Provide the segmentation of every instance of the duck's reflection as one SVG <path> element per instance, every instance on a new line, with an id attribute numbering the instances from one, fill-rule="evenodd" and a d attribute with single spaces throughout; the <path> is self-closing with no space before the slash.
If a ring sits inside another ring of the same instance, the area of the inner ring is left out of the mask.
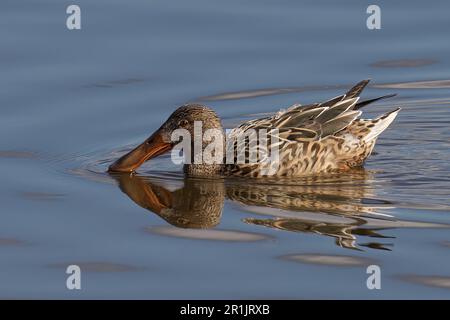
<path id="1" fill-rule="evenodd" d="M 145 178 L 135 175 L 121 174 L 112 176 L 118 181 L 120 189 L 132 199 L 138 205 L 155 213 L 172 225 L 177 227 L 186 228 L 210 228 L 215 226 L 220 223 L 225 196 L 225 187 L 223 182 L 215 181 L 202 181 L 186 179 L 182 187 L 173 191 L 157 184 L 149 178 Z"/>
<path id="2" fill-rule="evenodd" d="M 243 210 L 269 216 L 268 218 L 247 218 L 243 220 L 245 223 L 273 228 L 287 231 L 311 233 L 333 237 L 337 245 L 347 248 L 357 249 L 356 239 L 359 235 L 374 238 L 388 238 L 379 232 L 385 228 L 377 226 L 371 227 L 367 225 L 369 219 L 385 218 L 377 213 L 379 207 L 388 204 L 371 199 L 372 193 L 369 174 L 362 169 L 341 177 L 318 177 L 297 181 L 263 180 L 250 184 L 242 179 L 229 180 L 213 179 L 199 179 L 185 178 L 175 190 L 169 186 L 164 186 L 162 179 L 124 174 L 111 175 L 118 183 L 121 190 L 140 206 L 155 213 L 172 225 L 183 228 L 212 228 L 220 222 L 225 198 L 241 205 Z M 371 242 L 359 245 L 377 249 L 389 250 L 384 243 Z"/>

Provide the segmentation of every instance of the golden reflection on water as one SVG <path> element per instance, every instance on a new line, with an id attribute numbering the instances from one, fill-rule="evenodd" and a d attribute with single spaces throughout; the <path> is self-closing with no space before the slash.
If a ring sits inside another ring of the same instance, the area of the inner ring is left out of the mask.
<path id="1" fill-rule="evenodd" d="M 312 264 L 328 266 L 356 267 L 366 266 L 377 262 L 373 260 L 366 258 L 354 256 L 338 255 L 309 254 L 292 254 L 280 257 L 281 259 L 295 262 Z"/>
<path id="2" fill-rule="evenodd" d="M 270 240 L 271 238 L 264 234 L 253 233 L 241 231 L 228 230 L 208 229 L 196 229 L 180 228 L 165 226 L 154 226 L 145 228 L 145 231 L 154 234 L 172 237 L 185 238 L 189 239 L 204 240 L 224 241 L 231 242 L 252 242 L 257 241 Z"/>
<path id="3" fill-rule="evenodd" d="M 430 287 L 435 287 L 445 289 L 450 289 L 450 277 L 441 276 L 419 275 L 408 275 L 404 276 L 399 276 L 400 279 L 407 282 L 418 284 Z"/>
<path id="4" fill-rule="evenodd" d="M 184 178 L 177 187 L 168 186 L 163 179 L 145 176 L 122 174 L 111 175 L 117 182 L 121 190 L 138 205 L 156 214 L 173 226 L 185 229 L 210 229 L 220 224 L 225 198 L 239 206 L 240 210 L 261 216 L 242 219 L 244 223 L 290 232 L 310 233 L 334 238 L 336 245 L 345 248 L 360 250 L 364 247 L 383 250 L 391 250 L 394 245 L 385 239 L 393 238 L 387 230 L 401 227 L 424 228 L 446 227 L 440 224 L 397 220 L 382 211 L 394 207 L 389 202 L 376 199 L 372 186 L 373 180 L 371 172 L 359 169 L 343 175 L 319 176 L 297 180 L 280 180 L 260 179 L 253 181 L 242 179 L 204 179 Z M 182 233 L 178 236 L 187 237 L 193 232 L 170 229 L 168 235 Z M 362 243 L 358 241 L 362 237 L 370 238 L 370 242 Z"/>
<path id="5" fill-rule="evenodd" d="M 274 217 L 266 218 L 244 218 L 245 223 L 294 232 L 312 233 L 334 238 L 336 245 L 346 248 L 357 249 L 356 241 L 358 235 L 373 238 L 390 238 L 379 233 L 384 228 L 366 228 L 367 217 L 389 219 L 388 215 L 382 213 L 377 209 L 390 207 L 389 203 L 373 199 L 374 195 L 370 184 L 371 176 L 366 170 L 355 170 L 344 175 L 322 176 L 307 178 L 303 179 L 300 185 L 279 184 L 273 185 L 261 185 L 233 186 L 227 189 L 228 198 L 232 200 L 248 206 L 248 211 L 270 214 Z M 390 250 L 384 244 L 376 243 L 378 249 Z M 273 209 L 262 212 L 258 207 L 267 207 Z"/>
<path id="6" fill-rule="evenodd" d="M 352 84 L 348 84 L 346 85 L 317 85 L 294 87 L 266 88 L 261 88 L 257 89 L 232 92 L 226 92 L 195 98 L 190 102 L 206 102 L 219 101 L 238 100 L 255 98 L 265 96 L 270 96 L 305 92 L 322 91 L 333 89 L 345 89 Z M 439 80 L 429 80 L 404 82 L 382 83 L 376 83 L 369 86 L 369 87 L 386 89 L 426 89 L 437 88 L 441 89 L 450 87 L 450 80 L 446 79 Z M 424 66 L 436 63 L 436 61 L 429 59 L 413 59 L 415 60 L 401 59 L 403 60 L 379 61 L 370 65 L 374 67 L 391 68 L 400 68 Z"/>

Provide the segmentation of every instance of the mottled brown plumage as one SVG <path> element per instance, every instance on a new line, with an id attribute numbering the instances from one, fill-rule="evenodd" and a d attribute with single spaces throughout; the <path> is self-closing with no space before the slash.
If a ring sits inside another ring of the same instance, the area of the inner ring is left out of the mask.
<path id="1" fill-rule="evenodd" d="M 345 94 L 324 102 L 307 105 L 294 105 L 271 116 L 244 122 L 227 135 L 227 150 L 232 150 L 231 163 L 228 158 L 218 163 L 188 163 L 184 165 L 184 173 L 195 176 L 232 175 L 249 177 L 274 176 L 293 177 L 318 174 L 318 173 L 339 171 L 361 166 L 373 150 L 378 135 L 386 129 L 395 118 L 400 108 L 387 113 L 376 119 L 370 120 L 359 119 L 362 113 L 359 109 L 375 101 L 393 96 L 390 95 L 359 102 L 359 96 L 370 80 L 363 80 L 353 87 Z M 161 128 L 142 144 L 118 160 L 110 166 L 110 171 L 132 172 L 147 160 L 171 149 L 174 144 L 171 140 L 171 134 L 177 129 L 185 129 L 194 137 L 194 123 L 199 120 L 203 125 L 203 130 L 217 129 L 223 134 L 223 129 L 219 118 L 214 111 L 204 105 L 192 104 L 179 107 L 161 127 Z M 247 134 L 253 132 L 258 135 L 262 129 L 267 132 L 267 144 L 258 136 L 257 143 L 251 143 Z M 202 140 L 202 152 L 209 143 Z M 217 139 L 224 140 L 224 134 Z M 230 154 L 224 150 L 224 154 Z"/>
<path id="2" fill-rule="evenodd" d="M 372 102 L 393 96 L 390 95 L 358 103 L 359 95 L 369 81 L 365 80 L 356 85 L 345 94 L 324 102 L 304 106 L 294 105 L 287 109 L 280 111 L 273 116 L 245 122 L 231 132 L 231 136 L 235 135 L 240 131 L 266 129 L 270 132 L 277 128 L 279 135 L 279 157 L 278 168 L 275 173 L 276 176 L 301 176 L 349 169 L 355 167 L 362 166 L 364 162 L 371 153 L 379 134 L 385 130 L 394 119 L 400 109 L 400 107 L 373 120 L 358 119 L 362 112 L 358 109 Z M 256 177 L 262 176 L 263 164 L 233 164 L 226 167 L 226 173 L 233 175 Z M 235 143 L 235 149 L 244 148 L 251 149 L 247 142 L 246 146 Z M 271 152 L 272 144 L 267 153 Z M 260 159 L 262 163 L 265 159 Z"/>

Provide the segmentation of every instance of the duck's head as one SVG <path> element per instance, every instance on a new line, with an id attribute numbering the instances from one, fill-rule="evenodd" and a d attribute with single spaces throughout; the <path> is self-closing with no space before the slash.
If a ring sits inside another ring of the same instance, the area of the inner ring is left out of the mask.
<path id="1" fill-rule="evenodd" d="M 190 132 L 192 144 L 194 143 L 194 122 L 201 122 L 203 131 L 210 129 L 218 129 L 222 130 L 221 120 L 213 110 L 205 106 L 197 104 L 189 104 L 180 107 L 170 115 L 164 124 L 147 139 L 135 148 L 114 162 L 109 168 L 109 172 L 132 172 L 148 160 L 171 150 L 181 139 L 177 141 L 172 141 L 172 133 L 178 129 L 184 129 Z M 203 142 L 203 149 L 208 143 Z M 189 166 L 194 168 L 194 165 Z"/>

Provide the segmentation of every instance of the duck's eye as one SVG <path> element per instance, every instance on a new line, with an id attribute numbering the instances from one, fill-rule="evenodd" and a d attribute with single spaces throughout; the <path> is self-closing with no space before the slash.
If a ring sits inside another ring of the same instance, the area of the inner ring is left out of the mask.
<path id="1" fill-rule="evenodd" d="M 189 123 L 188 120 L 184 119 L 183 119 L 179 121 L 178 126 L 181 127 L 187 127 Z"/>

